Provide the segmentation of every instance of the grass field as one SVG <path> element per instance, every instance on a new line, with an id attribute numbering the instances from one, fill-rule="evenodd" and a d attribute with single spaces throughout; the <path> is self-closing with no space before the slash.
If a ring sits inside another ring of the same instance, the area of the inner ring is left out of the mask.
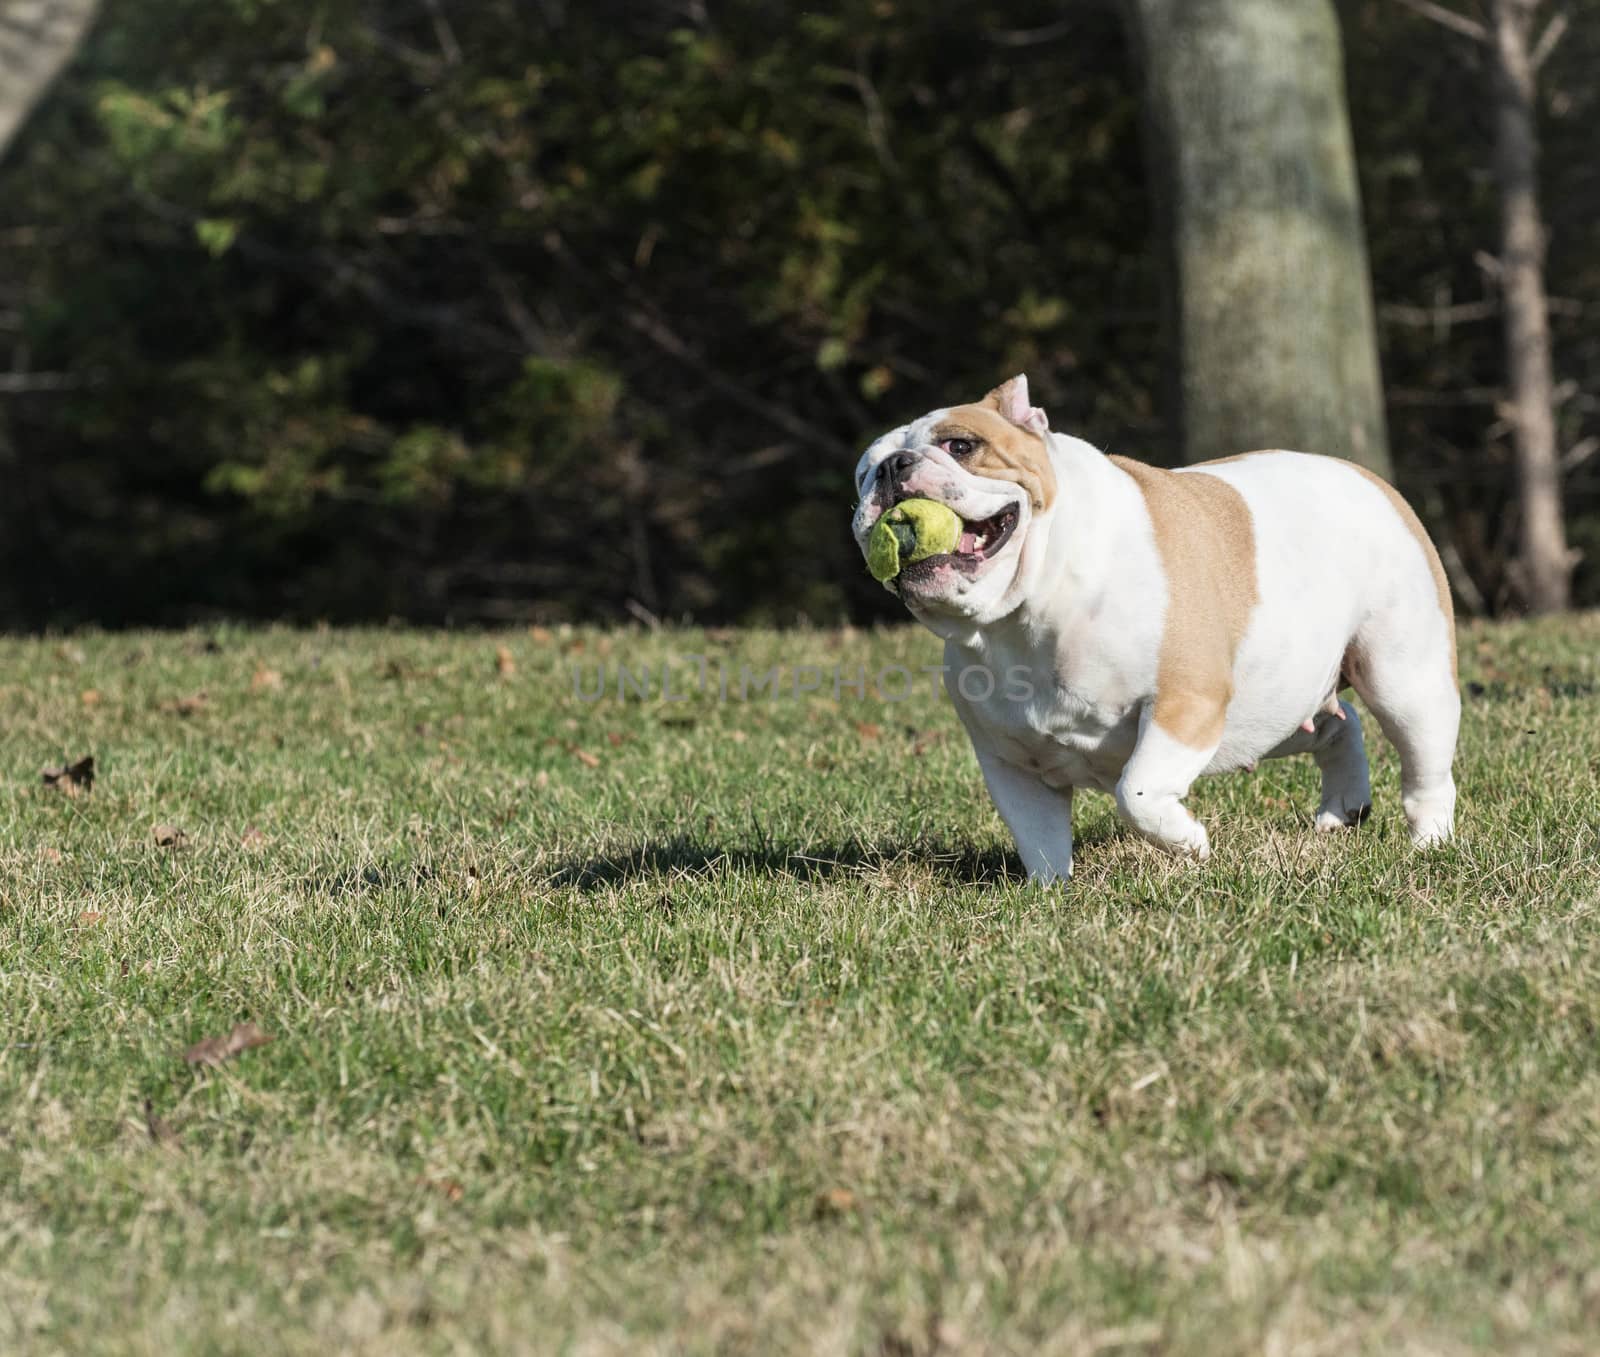
<path id="1" fill-rule="evenodd" d="M 1394 757 L 1368 724 L 1378 806 L 1365 828 L 1333 839 L 1310 833 L 1316 770 L 1304 759 L 1202 784 L 1193 800 L 1216 850 L 1202 868 L 1172 862 L 1120 831 L 1107 797 L 1079 796 L 1077 879 L 1062 893 L 1026 887 L 951 713 L 923 679 L 903 702 L 832 691 L 832 670 L 935 663 L 937 643 L 918 632 L 420 634 L 402 631 L 96 636 L 0 642 L 0 750 L 0 1350 L 9 1353 L 798 1352 L 1592 1352 L 1600 1295 L 1600 617 L 1465 631 L 1460 838 L 1419 856 L 1403 834 Z M 680 701 L 615 696 L 616 663 L 690 689 L 706 654 L 709 690 Z M 249 1020 L 272 1039 L 215 1067 L 186 1062 L 185 1049 Z M 98 776 L 87 796 L 41 785 L 40 767 L 93 752 Z M 786 664 L 782 695 L 736 700 L 738 664 Z M 823 669 L 820 692 L 793 693 L 795 665 Z M 583 701 L 569 666 L 591 690 L 604 662 L 609 697 Z"/>

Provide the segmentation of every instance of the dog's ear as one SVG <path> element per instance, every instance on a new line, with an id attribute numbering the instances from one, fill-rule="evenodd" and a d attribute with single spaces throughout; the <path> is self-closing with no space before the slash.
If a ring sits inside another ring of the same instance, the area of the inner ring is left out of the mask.
<path id="1" fill-rule="evenodd" d="M 1019 427 L 1043 437 L 1048 431 L 1048 420 L 1044 409 L 1030 405 L 1027 379 L 1024 374 L 1018 374 L 989 392 L 984 403 L 991 405 L 1006 419 Z"/>

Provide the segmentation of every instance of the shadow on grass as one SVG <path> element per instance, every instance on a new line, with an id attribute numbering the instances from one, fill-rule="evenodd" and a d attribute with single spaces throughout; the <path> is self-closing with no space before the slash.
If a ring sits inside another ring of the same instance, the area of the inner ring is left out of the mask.
<path id="1" fill-rule="evenodd" d="M 584 889 L 625 884 L 653 877 L 709 874 L 715 871 L 730 870 L 789 877 L 808 882 L 855 878 L 903 864 L 915 864 L 947 884 L 988 885 L 1023 882 L 1026 876 L 1015 853 L 1007 849 L 932 839 L 866 844 L 856 841 L 830 845 L 792 846 L 772 844 L 758 848 L 713 846 L 687 836 L 678 836 L 623 851 L 562 863 L 547 880 L 551 886 Z M 1111 836 L 1106 830 L 1093 830 L 1077 839 L 1080 849 Z"/>
<path id="2" fill-rule="evenodd" d="M 619 885 L 655 878 L 705 877 L 730 870 L 814 882 L 858 877 L 904 864 L 917 864 L 948 884 L 994 884 L 1024 881 L 1025 875 L 1016 856 L 1003 849 L 941 843 L 930 840 L 872 845 L 855 842 L 839 845 L 808 846 L 722 847 L 682 835 L 630 848 L 559 863 L 546 879 L 547 886 L 586 889 Z M 386 892 L 422 890 L 440 880 L 438 872 L 426 863 L 393 862 L 344 867 L 308 875 L 302 883 L 314 895 L 347 897 Z"/>
<path id="3" fill-rule="evenodd" d="M 1496 679 L 1485 681 L 1468 681 L 1463 684 L 1463 692 L 1468 699 L 1491 703 L 1523 700 L 1533 692 L 1542 691 L 1556 698 L 1579 699 L 1591 698 L 1600 693 L 1600 685 L 1591 680 L 1565 676 L 1546 666 L 1543 683 L 1522 684 Z"/>

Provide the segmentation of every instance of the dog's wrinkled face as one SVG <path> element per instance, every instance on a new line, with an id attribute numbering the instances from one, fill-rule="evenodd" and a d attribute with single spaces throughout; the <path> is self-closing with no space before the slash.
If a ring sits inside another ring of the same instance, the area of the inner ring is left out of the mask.
<path id="1" fill-rule="evenodd" d="M 889 585 L 920 618 L 947 616 L 982 624 L 1007 614 L 1021 601 L 1028 575 L 1030 534 L 1040 538 L 1039 523 L 1054 503 L 1056 483 L 1045 413 L 1029 405 L 1026 377 L 1017 376 L 989 393 L 982 402 L 935 411 L 874 441 L 855 469 L 859 502 L 851 525 L 864 556 L 870 531 L 882 513 L 901 500 L 921 497 L 945 503 L 965 521 L 957 549 L 907 566 Z"/>

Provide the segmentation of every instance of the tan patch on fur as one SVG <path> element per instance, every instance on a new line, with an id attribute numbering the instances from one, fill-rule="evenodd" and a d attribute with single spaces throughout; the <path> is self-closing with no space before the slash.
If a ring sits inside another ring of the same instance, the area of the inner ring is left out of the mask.
<path id="1" fill-rule="evenodd" d="M 1418 515 L 1395 487 L 1377 474 L 1355 462 L 1347 462 L 1350 467 L 1382 490 L 1421 547 L 1433 577 L 1442 613 L 1447 623 L 1453 676 L 1457 674 L 1457 656 L 1453 602 L 1447 577 L 1438 553 Z M 1271 450 L 1258 450 L 1215 459 L 1197 465 L 1197 469 L 1229 463 L 1260 455 L 1267 455 Z M 1345 677 L 1341 676 L 1340 687 L 1348 686 Z"/>
<path id="2" fill-rule="evenodd" d="M 955 437 L 970 436 L 980 443 L 973 454 L 960 462 L 964 468 L 978 475 L 1014 483 L 1026 491 L 1034 512 L 1042 512 L 1053 503 L 1056 491 L 1054 470 L 1043 438 L 1010 422 L 999 413 L 994 392 L 982 403 L 954 407 L 932 433 L 930 440 L 936 443 Z"/>
<path id="3" fill-rule="evenodd" d="M 1453 678 L 1457 676 L 1457 660 L 1455 626 L 1452 598 L 1448 581 L 1438 553 L 1419 517 L 1397 489 L 1381 477 L 1358 464 L 1350 463 L 1351 467 L 1383 491 L 1402 520 L 1420 545 L 1433 577 L 1441 611 L 1446 621 Z"/>
<path id="4" fill-rule="evenodd" d="M 1171 737 L 1196 750 L 1213 749 L 1220 740 L 1231 695 L 1234 658 L 1257 601 L 1254 528 L 1246 502 L 1234 487 L 1218 477 L 1189 471 L 1181 474 L 1114 456 L 1108 460 L 1133 478 L 1144 497 L 1165 572 L 1168 592 L 1152 719 Z"/>

